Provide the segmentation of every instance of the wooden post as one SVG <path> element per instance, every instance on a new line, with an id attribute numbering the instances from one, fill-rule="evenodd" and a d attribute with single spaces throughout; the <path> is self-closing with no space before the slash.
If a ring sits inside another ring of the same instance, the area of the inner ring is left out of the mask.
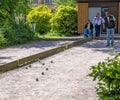
<path id="1" fill-rule="evenodd" d="M 83 33 L 84 27 L 85 24 L 88 18 L 88 3 L 78 3 L 78 33 Z"/>

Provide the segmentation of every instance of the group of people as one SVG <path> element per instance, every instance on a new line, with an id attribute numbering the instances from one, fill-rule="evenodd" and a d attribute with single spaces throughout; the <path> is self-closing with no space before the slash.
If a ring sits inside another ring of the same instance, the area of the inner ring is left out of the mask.
<path id="1" fill-rule="evenodd" d="M 107 38 L 107 45 L 105 46 L 111 46 L 109 45 L 113 46 L 114 44 L 114 35 L 116 27 L 116 18 L 112 15 L 108 13 L 110 12 L 105 12 L 105 16 L 103 19 L 98 12 L 95 17 L 94 16 L 92 23 L 88 18 L 86 25 L 85 23 L 84 32 L 84 36 L 86 37 L 93 36 L 93 29 L 95 26 L 95 37 L 99 37 L 100 35 L 101 27 L 103 27 L 103 29 L 106 29 L 106 34 L 107 32 L 106 38 L 107 36 L 106 40 Z"/>

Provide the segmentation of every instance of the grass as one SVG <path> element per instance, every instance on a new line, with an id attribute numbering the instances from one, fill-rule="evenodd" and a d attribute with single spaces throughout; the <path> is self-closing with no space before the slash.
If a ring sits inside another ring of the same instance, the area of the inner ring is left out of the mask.
<path id="1" fill-rule="evenodd" d="M 73 36 L 73 34 L 71 33 L 65 33 L 53 32 L 54 33 L 50 32 L 49 33 L 43 34 L 39 34 L 38 37 L 41 38 L 57 38 L 66 37 Z"/>
<path id="2" fill-rule="evenodd" d="M 4 46 L 0 46 L 0 49 L 5 48 L 16 45 L 17 46 L 25 44 L 30 43 L 37 41 L 38 38 L 57 38 L 66 37 L 75 36 L 75 34 L 71 33 L 65 33 L 53 32 L 54 33 L 50 32 L 46 34 L 42 34 L 36 33 L 35 35 L 35 39 L 34 39 L 30 41 L 28 41 L 24 43 L 18 44 L 13 44 L 15 45 L 11 44 L 7 44 Z"/>

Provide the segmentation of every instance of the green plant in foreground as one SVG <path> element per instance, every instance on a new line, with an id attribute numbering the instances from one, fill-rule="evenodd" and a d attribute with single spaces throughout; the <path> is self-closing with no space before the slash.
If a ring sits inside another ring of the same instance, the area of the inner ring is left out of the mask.
<path id="1" fill-rule="evenodd" d="M 98 86 L 96 90 L 98 95 L 100 99 L 101 100 L 120 100 L 120 53 L 118 54 L 112 59 L 108 59 L 104 62 L 100 62 L 98 65 L 94 66 L 92 66 L 91 70 L 93 71 L 88 75 L 92 77 L 93 77 L 94 82 L 96 80 L 98 80 Z"/>

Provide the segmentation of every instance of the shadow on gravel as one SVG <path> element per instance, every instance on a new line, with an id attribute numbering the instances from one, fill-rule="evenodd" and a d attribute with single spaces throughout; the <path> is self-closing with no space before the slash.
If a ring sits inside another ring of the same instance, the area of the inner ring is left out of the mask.
<path id="1" fill-rule="evenodd" d="M 67 44 L 67 43 L 71 41 L 65 41 L 67 42 L 63 41 L 38 41 L 36 42 L 25 44 L 18 46 L 12 46 L 8 48 L 18 48 L 16 49 L 23 48 L 27 49 L 32 48 L 39 48 L 43 49 L 47 47 L 51 47 L 63 45 Z"/>
<path id="2" fill-rule="evenodd" d="M 110 54 L 114 52 L 115 53 L 116 53 L 120 52 L 120 40 L 115 40 L 115 46 L 111 47 L 110 45 L 110 47 L 106 47 L 106 41 L 104 40 L 93 40 L 93 41 L 85 43 L 79 46 L 87 48 L 89 49 L 89 48 L 93 50 L 94 51 L 100 51 L 104 53 L 109 53 Z"/>
<path id="3" fill-rule="evenodd" d="M 12 57 L 0 57 L 0 61 L 2 59 L 12 59 Z"/>
<path id="4" fill-rule="evenodd" d="M 0 65 L 7 63 L 2 60 L 11 59 L 12 59 L 12 57 L 0 57 Z"/>

